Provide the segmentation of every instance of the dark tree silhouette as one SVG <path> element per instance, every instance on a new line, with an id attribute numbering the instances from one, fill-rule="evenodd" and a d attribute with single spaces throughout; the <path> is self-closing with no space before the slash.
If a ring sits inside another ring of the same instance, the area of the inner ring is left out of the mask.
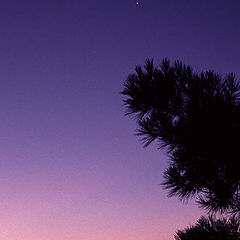
<path id="1" fill-rule="evenodd" d="M 164 147 L 167 151 L 170 161 L 169 168 L 165 171 L 163 186 L 169 190 L 169 196 L 175 195 L 184 200 L 190 197 L 196 197 L 197 202 L 203 207 L 211 211 L 231 212 L 233 214 L 240 214 L 240 173 L 239 165 L 240 161 L 239 152 L 240 120 L 240 87 L 233 74 L 229 74 L 224 77 L 211 71 L 197 73 L 193 71 L 191 67 L 185 65 L 178 61 L 171 65 L 169 60 L 164 59 L 159 67 L 154 65 L 152 60 L 147 60 L 144 67 L 137 66 L 134 74 L 129 75 L 124 84 L 124 88 L 121 93 L 126 96 L 124 101 L 127 109 L 126 113 L 135 116 L 139 127 L 137 132 L 142 138 L 146 147 L 155 140 L 159 143 L 159 147 Z"/>
<path id="2" fill-rule="evenodd" d="M 198 221 L 196 225 L 188 227 L 183 230 L 179 230 L 175 235 L 175 239 L 178 240 L 240 240 L 240 234 L 239 230 L 240 230 L 239 222 L 233 217 L 228 220 L 224 219 L 221 219 L 217 220 L 211 216 L 207 218 L 205 217 L 201 217 Z"/>

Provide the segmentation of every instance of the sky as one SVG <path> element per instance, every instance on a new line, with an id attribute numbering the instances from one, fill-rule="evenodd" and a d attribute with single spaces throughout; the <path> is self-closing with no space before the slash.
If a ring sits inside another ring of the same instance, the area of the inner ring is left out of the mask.
<path id="1" fill-rule="evenodd" d="M 233 72 L 240 76 L 239 60 L 240 56 L 240 4 L 238 0 L 226 1 L 220 0 L 202 1 L 178 0 L 140 0 L 138 5 L 135 0 L 94 0 L 88 1 L 78 0 L 44 0 L 40 1 L 20 0 L 9 0 L 0 2 L 0 207 L 0 239 L 5 240 L 123 240 L 172 240 L 175 231 L 194 223 L 205 212 L 197 207 L 193 200 L 185 204 L 174 198 L 167 198 L 167 192 L 161 186 L 163 172 L 168 164 L 167 155 L 154 144 L 145 149 L 138 137 L 134 135 L 137 126 L 134 119 L 124 116 L 123 98 L 120 93 L 128 74 L 133 73 L 136 65 L 142 65 L 147 58 L 153 58 L 156 64 L 166 57 L 172 61 L 179 60 L 191 65 L 196 71 L 214 70 L 222 74 Z"/>

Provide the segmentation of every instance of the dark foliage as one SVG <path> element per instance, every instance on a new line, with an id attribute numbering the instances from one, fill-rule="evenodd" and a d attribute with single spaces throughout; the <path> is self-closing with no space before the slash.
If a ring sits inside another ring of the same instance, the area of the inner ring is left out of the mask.
<path id="1" fill-rule="evenodd" d="M 240 231 L 239 233 L 240 228 L 239 223 L 236 219 L 232 217 L 230 220 L 222 219 L 217 220 L 211 216 L 207 218 L 206 217 L 202 217 L 200 218 L 195 226 L 191 226 L 184 229 L 185 230 L 180 230 L 176 233 L 175 238 L 177 240 L 240 240 Z"/>
<path id="2" fill-rule="evenodd" d="M 199 205 L 211 211 L 229 211 L 234 214 L 240 212 L 240 170 L 239 165 L 240 161 L 239 152 L 240 120 L 240 87 L 233 73 L 223 77 L 211 71 L 200 73 L 195 73 L 190 66 L 184 65 L 177 60 L 172 66 L 169 61 L 165 59 L 160 66 L 154 66 L 153 61 L 147 60 L 144 67 L 136 66 L 136 72 L 128 76 L 121 93 L 126 96 L 124 101 L 127 108 L 126 114 L 135 115 L 139 127 L 137 135 L 141 135 L 146 147 L 155 140 L 167 150 L 170 160 L 170 164 L 164 175 L 164 185 L 169 191 L 169 196 L 175 195 L 183 199 L 195 196 Z"/>

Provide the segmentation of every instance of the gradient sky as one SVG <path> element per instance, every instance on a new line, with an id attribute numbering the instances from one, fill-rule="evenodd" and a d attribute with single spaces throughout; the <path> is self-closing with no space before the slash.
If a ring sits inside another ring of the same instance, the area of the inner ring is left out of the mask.
<path id="1" fill-rule="evenodd" d="M 132 73 L 136 64 L 143 64 L 146 58 L 154 58 L 157 64 L 166 56 L 172 60 L 178 59 L 193 66 L 197 71 L 213 69 L 220 73 L 234 72 L 240 77 L 239 61 L 240 57 L 240 4 L 238 0 L 227 1 L 153 0 L 140 0 L 138 6 L 134 0 L 94 0 L 88 1 L 78 0 L 44 0 L 38 1 L 28 0 L 9 0 L 0 2 L 0 163 L 0 239 L 6 240 L 171 240 L 175 231 L 195 222 L 205 211 L 198 209 L 194 203 L 184 204 L 174 198 L 168 199 L 167 192 L 161 188 L 162 174 L 167 165 L 167 156 L 154 145 L 144 149 L 138 138 L 133 134 L 136 127 L 134 120 L 124 116 L 123 98 L 119 93 L 128 74 Z"/>

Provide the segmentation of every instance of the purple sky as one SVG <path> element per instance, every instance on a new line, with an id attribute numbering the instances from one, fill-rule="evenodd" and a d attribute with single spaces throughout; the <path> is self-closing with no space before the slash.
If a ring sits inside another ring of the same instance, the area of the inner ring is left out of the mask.
<path id="1" fill-rule="evenodd" d="M 134 120 L 124 116 L 123 98 L 119 93 L 128 74 L 132 73 L 136 64 L 143 64 L 146 58 L 154 58 L 157 64 L 166 56 L 172 60 L 178 59 L 193 66 L 197 71 L 213 69 L 221 73 L 235 72 L 240 77 L 239 59 L 240 55 L 240 3 L 236 0 L 231 1 L 219 0 L 203 1 L 171 0 L 166 1 L 152 0 L 141 0 L 137 6 L 135 0 L 95 0 L 89 1 L 77 0 L 45 0 L 39 1 L 9 0 L 1 2 L 0 7 L 0 172 L 0 238 L 4 240 L 80 240 L 166 240 L 173 239 L 173 235 L 176 230 L 196 221 L 204 211 L 198 209 L 194 203 L 184 204 L 173 198 L 168 200 L 167 193 L 160 186 L 163 171 L 167 165 L 167 157 L 153 145 L 144 149 L 138 138 L 133 134 L 136 127 Z"/>

